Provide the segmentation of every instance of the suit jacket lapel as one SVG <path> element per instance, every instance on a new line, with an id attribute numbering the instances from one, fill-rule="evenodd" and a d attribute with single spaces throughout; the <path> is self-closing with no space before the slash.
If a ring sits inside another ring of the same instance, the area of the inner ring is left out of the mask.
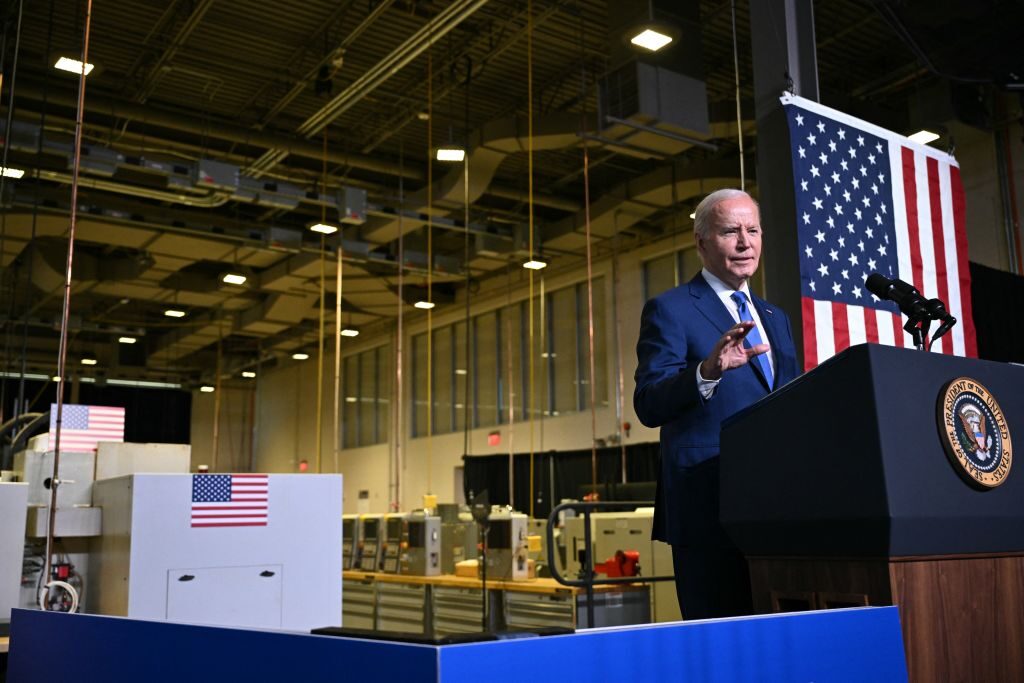
<path id="1" fill-rule="evenodd" d="M 690 294 L 696 298 L 695 307 L 723 334 L 736 324 L 729 312 L 721 300 L 699 272 L 689 283 Z"/>

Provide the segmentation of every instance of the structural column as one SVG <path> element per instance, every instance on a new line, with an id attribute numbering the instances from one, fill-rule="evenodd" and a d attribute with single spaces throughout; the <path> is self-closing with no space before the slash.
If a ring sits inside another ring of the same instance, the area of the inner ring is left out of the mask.
<path id="1" fill-rule="evenodd" d="M 762 264 L 765 271 L 765 294 L 768 299 L 784 308 L 790 316 L 798 352 L 802 356 L 801 296 L 795 200 L 787 121 L 778 97 L 789 89 L 795 94 L 815 101 L 819 100 L 813 8 L 812 0 L 758 0 L 750 3 L 750 19 L 754 80 L 755 111 L 757 127 L 757 161 L 756 176 L 764 235 Z"/>

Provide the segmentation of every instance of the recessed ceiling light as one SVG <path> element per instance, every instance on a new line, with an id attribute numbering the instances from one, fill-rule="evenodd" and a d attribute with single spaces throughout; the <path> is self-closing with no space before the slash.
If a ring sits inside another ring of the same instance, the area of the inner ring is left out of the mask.
<path id="1" fill-rule="evenodd" d="M 338 227 L 330 224 L 324 223 L 316 223 L 308 227 L 312 231 L 324 234 L 332 234 L 338 231 Z"/>
<path id="2" fill-rule="evenodd" d="M 226 273 L 221 280 L 225 283 L 235 285 L 241 285 L 245 283 L 247 279 L 245 275 L 240 274 L 236 273 Z"/>
<path id="3" fill-rule="evenodd" d="M 359 335 L 359 331 L 355 329 L 351 328 L 343 328 L 340 332 L 340 336 L 351 337 L 355 337 Z"/>
<path id="4" fill-rule="evenodd" d="M 309 354 L 301 352 L 293 353 L 291 357 L 296 360 L 306 360 L 309 358 Z"/>
<path id="5" fill-rule="evenodd" d="M 81 365 L 94 366 L 97 364 L 97 360 L 94 358 L 81 358 Z"/>
<path id="6" fill-rule="evenodd" d="M 254 378 L 256 377 L 256 373 L 252 371 L 244 371 L 240 374 L 244 378 Z"/>
<path id="7" fill-rule="evenodd" d="M 414 305 L 415 308 L 426 310 L 432 309 L 436 305 L 432 302 L 428 301 L 417 301 Z"/>
<path id="8" fill-rule="evenodd" d="M 934 132 L 923 129 L 909 136 L 909 139 L 922 144 L 927 144 L 939 138 L 940 136 Z"/>
<path id="9" fill-rule="evenodd" d="M 630 42 L 634 45 L 644 48 L 653 52 L 659 50 L 673 41 L 672 37 L 666 34 L 651 28 L 647 28 L 631 38 Z"/>
<path id="10" fill-rule="evenodd" d="M 465 150 L 459 146 L 450 145 L 449 146 L 441 147 L 436 150 L 436 160 L 447 162 L 462 162 L 465 157 Z"/>
<path id="11" fill-rule="evenodd" d="M 83 72 L 82 61 L 62 56 L 54 63 L 54 68 L 76 74 L 80 74 Z M 94 64 L 90 63 L 85 63 L 84 74 L 88 76 L 94 68 Z"/>
<path id="12" fill-rule="evenodd" d="M 168 309 L 164 311 L 164 315 L 168 317 L 177 318 L 182 318 L 186 315 L 184 311 L 179 310 L 175 309 Z"/>
<path id="13" fill-rule="evenodd" d="M 137 339 L 135 337 L 125 336 L 121 336 L 118 340 L 119 343 L 126 344 L 132 344 L 136 343 Z"/>
<path id="14" fill-rule="evenodd" d="M 22 169 L 6 167 L 0 167 L 3 176 L 15 179 L 19 179 L 23 177 L 26 172 Z"/>
<path id="15" fill-rule="evenodd" d="M 204 393 L 212 393 L 216 390 L 213 386 L 206 385 L 200 387 L 200 391 Z"/>

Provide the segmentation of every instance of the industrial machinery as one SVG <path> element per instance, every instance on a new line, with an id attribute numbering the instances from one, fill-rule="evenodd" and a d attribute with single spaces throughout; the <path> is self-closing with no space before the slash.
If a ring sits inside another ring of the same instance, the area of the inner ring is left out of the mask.
<path id="1" fill-rule="evenodd" d="M 487 578 L 497 580 L 523 580 L 528 578 L 528 566 L 527 515 L 513 511 L 509 508 L 495 506 L 488 517 L 486 556 Z"/>
<path id="2" fill-rule="evenodd" d="M 360 515 L 357 527 L 358 541 L 356 548 L 356 559 L 354 568 L 362 571 L 373 572 L 378 571 L 381 555 L 381 548 L 383 540 L 383 515 L 377 514 Z"/>
<path id="3" fill-rule="evenodd" d="M 429 515 L 422 511 L 416 511 L 406 516 L 401 567 L 401 574 L 425 576 L 435 576 L 441 574 L 441 520 L 439 516 Z"/>
<path id="4" fill-rule="evenodd" d="M 402 567 L 403 537 L 406 518 L 406 513 L 390 513 L 384 516 L 383 527 L 383 538 L 381 542 L 380 560 L 378 570 L 382 572 L 395 574 L 399 573 Z"/>
<path id="5" fill-rule="evenodd" d="M 441 522 L 441 572 L 445 574 L 454 574 L 456 564 L 465 560 L 479 558 L 479 534 L 477 525 L 468 509 L 455 504 L 442 504 L 437 507 Z"/>
<path id="6" fill-rule="evenodd" d="M 671 575 L 674 571 L 670 547 L 666 544 L 651 539 L 653 520 L 653 508 L 639 508 L 631 511 L 611 512 L 596 512 L 591 514 L 591 558 L 595 565 L 609 558 L 615 558 L 619 551 L 627 554 L 631 551 L 638 551 L 638 573 L 640 577 Z M 581 577 L 586 551 L 583 516 L 566 517 L 563 532 L 566 549 L 565 565 L 561 570 L 564 576 Z M 651 583 L 651 617 L 656 622 L 676 621 L 681 619 L 673 581 Z"/>
<path id="7" fill-rule="evenodd" d="M 342 479 L 341 475 L 239 474 L 136 474 L 95 482 L 93 499 L 103 510 L 102 532 L 90 552 L 89 591 L 93 596 L 94 611 L 102 614 L 188 623 L 307 631 L 325 623 L 337 623 L 341 617 L 341 531 Z"/>
<path id="8" fill-rule="evenodd" d="M 357 532 L 359 527 L 358 522 L 358 515 L 354 514 L 342 514 L 342 570 L 349 570 L 354 569 L 355 555 L 355 551 L 358 543 Z"/>

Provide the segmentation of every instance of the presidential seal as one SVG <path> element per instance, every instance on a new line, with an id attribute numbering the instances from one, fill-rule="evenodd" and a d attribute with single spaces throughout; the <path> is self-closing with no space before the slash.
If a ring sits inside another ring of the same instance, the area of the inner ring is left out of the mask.
<path id="1" fill-rule="evenodd" d="M 938 419 L 942 442 L 947 455 L 955 470 L 969 485 L 982 490 L 994 488 L 1004 483 L 1009 474 L 1012 464 L 1012 445 L 1007 421 L 998 403 L 989 391 L 977 381 L 968 377 L 959 377 L 945 385 L 939 395 L 938 408 Z"/>

